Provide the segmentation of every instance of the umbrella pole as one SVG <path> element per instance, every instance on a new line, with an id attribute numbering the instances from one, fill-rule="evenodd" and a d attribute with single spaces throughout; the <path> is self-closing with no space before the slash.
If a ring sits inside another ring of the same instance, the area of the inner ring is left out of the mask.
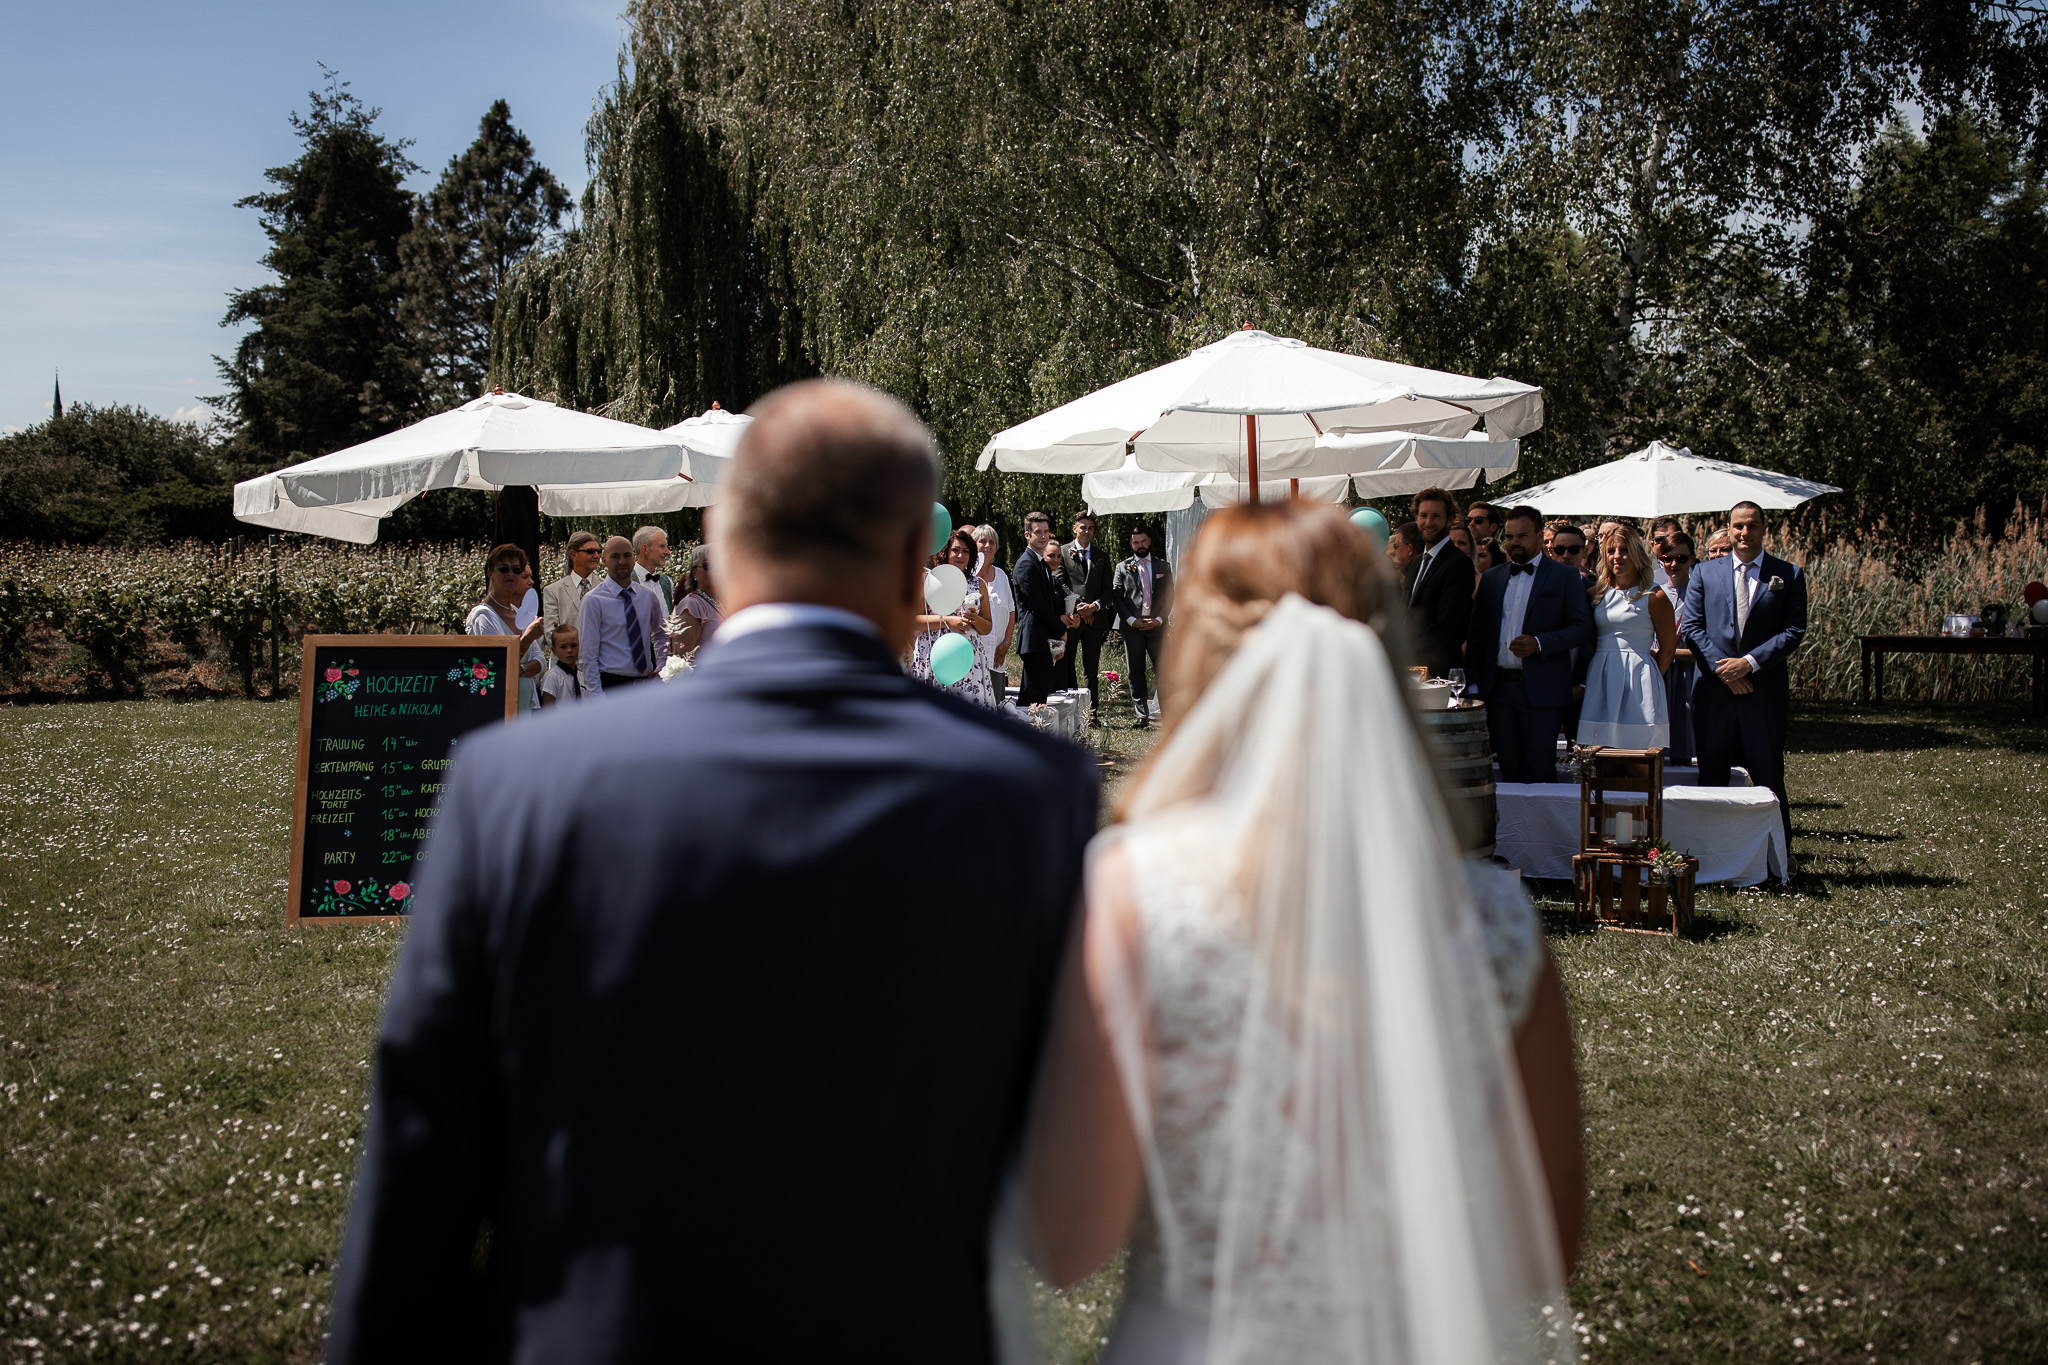
<path id="1" fill-rule="evenodd" d="M 1255 415 L 1247 414 L 1245 418 L 1245 427 L 1249 491 L 1249 501 L 1253 506 L 1260 502 L 1256 419 Z"/>
<path id="2" fill-rule="evenodd" d="M 1289 483 L 1289 498 L 1298 499 L 1299 495 L 1299 478 L 1290 478 Z"/>
<path id="3" fill-rule="evenodd" d="M 545 581 L 540 566 L 538 489 L 532 485 L 511 485 L 500 488 L 495 497 L 494 536 L 496 543 L 517 545 L 526 553 L 536 585 Z"/>

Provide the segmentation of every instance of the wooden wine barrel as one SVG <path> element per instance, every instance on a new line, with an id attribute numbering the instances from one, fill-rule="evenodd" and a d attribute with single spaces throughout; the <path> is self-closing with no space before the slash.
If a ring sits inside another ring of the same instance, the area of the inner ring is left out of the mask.
<path id="1" fill-rule="evenodd" d="M 1455 827 L 1466 848 L 1483 857 L 1493 854 L 1498 814 L 1486 707 L 1476 701 L 1458 709 L 1420 711 L 1418 717 L 1430 756 L 1437 769 Z"/>

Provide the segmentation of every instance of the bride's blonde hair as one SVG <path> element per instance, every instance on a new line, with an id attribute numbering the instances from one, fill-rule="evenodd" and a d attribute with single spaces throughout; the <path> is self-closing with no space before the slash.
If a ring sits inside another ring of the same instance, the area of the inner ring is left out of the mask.
<path id="1" fill-rule="evenodd" d="M 1163 750 L 1179 717 L 1185 715 L 1234 655 L 1245 636 L 1290 592 L 1374 628 L 1398 666 L 1408 657 L 1397 581 L 1373 540 L 1333 505 L 1293 500 L 1229 507 L 1207 518 L 1176 569 L 1172 618 L 1160 669 L 1159 693 L 1165 720 L 1155 753 Z M 1142 784 L 1149 761 L 1134 775 L 1117 807 L 1118 819 Z"/>
<path id="2" fill-rule="evenodd" d="M 1635 598 L 1654 588 L 1652 560 L 1643 538 L 1634 528 L 1624 524 L 1616 524 L 1608 528 L 1599 538 L 1600 562 L 1595 587 L 1600 593 L 1621 585 L 1614 581 L 1605 553 L 1610 544 L 1619 541 L 1629 562 L 1635 570 L 1636 583 L 1628 590 Z"/>

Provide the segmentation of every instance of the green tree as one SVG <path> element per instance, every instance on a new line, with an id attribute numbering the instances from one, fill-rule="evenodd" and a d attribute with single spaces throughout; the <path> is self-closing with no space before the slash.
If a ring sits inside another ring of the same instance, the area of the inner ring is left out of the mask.
<path id="1" fill-rule="evenodd" d="M 234 454 L 245 462 L 271 464 L 318 455 L 389 431 L 417 412 L 421 399 L 421 373 L 399 320 L 398 243 L 412 225 L 413 198 L 402 181 L 418 168 L 404 155 L 409 142 L 387 140 L 374 126 L 381 111 L 364 107 L 331 70 L 324 90 L 311 92 L 309 113 L 290 115 L 303 150 L 297 160 L 264 173 L 275 189 L 239 200 L 238 206 L 258 209 L 270 247 L 263 259 L 276 281 L 233 293 L 222 325 L 255 324 L 239 341 L 232 359 L 216 361 L 229 392 L 209 402 L 229 415 Z"/>
<path id="2" fill-rule="evenodd" d="M 230 494 L 211 429 L 150 414 L 137 407 L 73 403 L 64 414 L 0 439 L 0 538 L 85 543 L 105 540 L 133 543 L 190 537 L 216 539 L 230 535 Z"/>
<path id="3" fill-rule="evenodd" d="M 438 411 L 476 397 L 485 385 L 497 295 L 512 268 L 561 220 L 571 198 L 551 173 L 534 159 L 530 141 L 513 126 L 507 102 L 498 99 L 485 113 L 475 142 L 450 161 L 439 182 L 418 204 L 411 229 L 398 245 L 401 297 L 398 312 L 420 362 L 427 406 Z"/>

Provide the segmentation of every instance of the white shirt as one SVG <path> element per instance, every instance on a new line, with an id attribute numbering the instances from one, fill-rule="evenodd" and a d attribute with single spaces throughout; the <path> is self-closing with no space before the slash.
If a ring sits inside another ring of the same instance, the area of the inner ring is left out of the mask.
<path id="1" fill-rule="evenodd" d="M 998 566 L 987 583 L 991 613 L 991 629 L 987 638 L 995 645 L 999 645 L 1014 614 L 1013 590 L 1008 575 Z M 970 590 L 974 580 L 970 580 Z"/>
<path id="2" fill-rule="evenodd" d="M 667 656 L 667 637 L 663 627 L 665 612 L 660 592 L 650 585 L 634 585 L 630 604 L 640 622 L 644 647 L 653 664 L 649 669 L 646 656 L 636 662 L 631 652 L 627 630 L 622 586 L 608 575 L 584 596 L 579 615 L 579 632 L 582 649 L 579 671 L 586 692 L 597 693 L 603 691 L 601 674 L 638 675 L 658 673 Z"/>
<path id="3" fill-rule="evenodd" d="M 871 621 L 847 610 L 823 604 L 800 602 L 755 604 L 725 619 L 707 649 L 721 647 L 738 638 L 765 631 L 802 626 L 832 626 L 857 631 L 880 640 L 881 632 Z"/>
<path id="4" fill-rule="evenodd" d="M 1738 642 L 1745 631 L 1749 614 L 1753 612 L 1757 596 L 1762 592 L 1760 564 L 1763 553 L 1760 549 L 1755 557 L 1745 563 L 1734 551 L 1728 557 L 1734 563 L 1735 591 L 1737 595 L 1735 605 L 1738 614 L 1736 636 Z M 1745 654 L 1743 658 L 1753 673 L 1757 667 L 1753 655 Z"/>
<path id="5" fill-rule="evenodd" d="M 661 571 L 650 570 L 636 561 L 633 572 L 635 583 L 653 583 L 655 590 L 663 597 L 664 615 L 673 610 L 673 605 L 668 599 L 666 591 L 658 580 Z"/>
<path id="6" fill-rule="evenodd" d="M 481 603 L 472 609 L 465 621 L 465 634 L 492 636 L 507 634 L 502 619 L 489 603 Z M 515 633 L 523 632 L 537 616 L 535 593 L 529 589 L 515 612 Z M 538 691 L 535 685 L 536 679 L 522 676 L 518 679 L 521 709 L 538 708 Z M 537 641 L 525 650 L 521 657 L 522 662 L 543 660 L 541 644 Z"/>
<path id="7" fill-rule="evenodd" d="M 557 704 L 575 702 L 582 699 L 582 693 L 575 678 L 557 660 L 544 671 L 540 679 L 540 692 L 554 699 Z"/>
<path id="8" fill-rule="evenodd" d="M 1508 583 L 1504 593 L 1500 634 L 1496 665 L 1504 669 L 1521 670 L 1527 661 L 1514 655 L 1509 648 L 1510 643 L 1524 633 L 1523 625 L 1527 607 L 1533 586 L 1537 561 L 1533 557 L 1528 563 L 1533 572 L 1523 573 L 1512 572 L 1514 566 L 1511 560 Z"/>

